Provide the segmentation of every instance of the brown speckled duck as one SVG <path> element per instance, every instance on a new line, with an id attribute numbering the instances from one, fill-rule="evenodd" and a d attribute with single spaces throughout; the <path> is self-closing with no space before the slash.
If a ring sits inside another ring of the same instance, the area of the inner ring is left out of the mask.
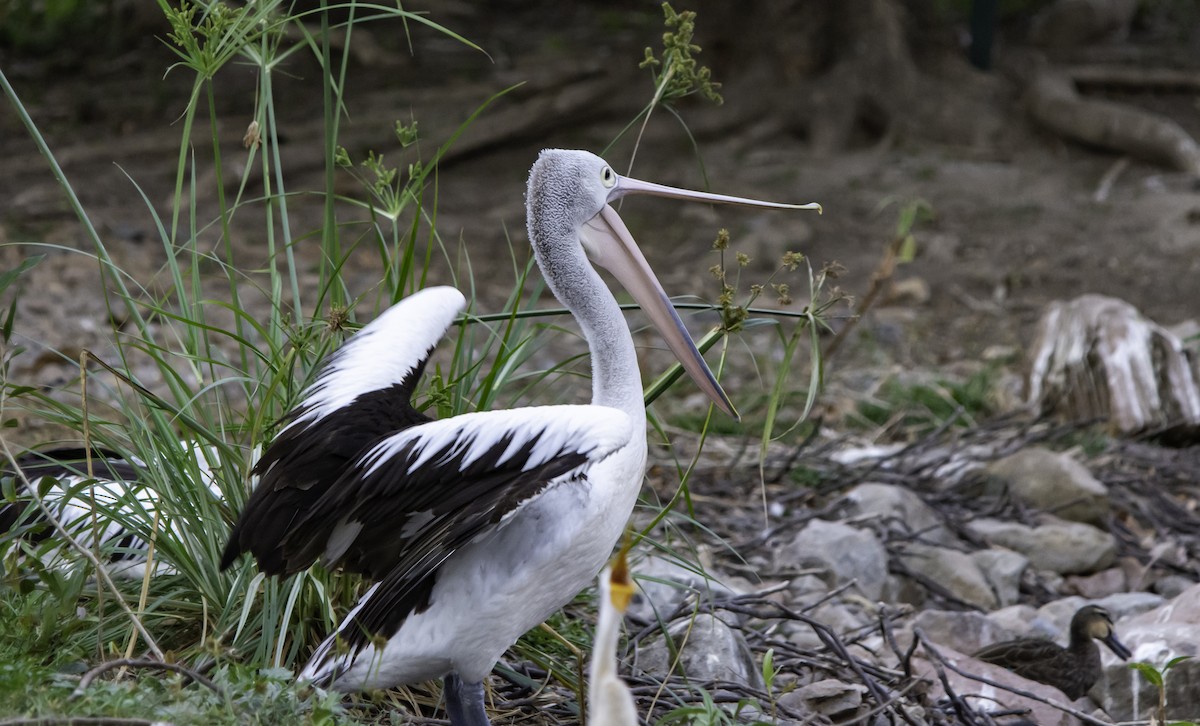
<path id="1" fill-rule="evenodd" d="M 1131 656 L 1130 652 L 1116 637 L 1112 619 L 1107 610 L 1095 605 L 1088 605 L 1078 610 L 1071 620 L 1069 645 L 1065 648 L 1048 639 L 1028 638 L 992 644 L 975 653 L 975 658 L 1010 670 L 1025 678 L 1056 687 L 1073 700 L 1082 697 L 1098 679 L 1101 671 L 1100 651 L 1094 640 L 1101 640 L 1115 654 L 1126 661 Z"/>

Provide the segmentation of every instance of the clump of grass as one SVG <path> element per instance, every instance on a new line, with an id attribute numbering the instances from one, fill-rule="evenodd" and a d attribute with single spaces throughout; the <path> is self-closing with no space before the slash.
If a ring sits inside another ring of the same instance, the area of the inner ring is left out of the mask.
<path id="1" fill-rule="evenodd" d="M 943 426 L 970 427 L 996 412 L 993 394 L 1000 371 L 997 366 L 989 366 L 960 379 L 942 377 L 925 380 L 907 380 L 902 377 L 889 377 L 880 382 L 871 395 L 859 401 L 856 407 L 856 416 L 848 417 L 848 423 L 867 429 L 878 429 L 884 437 L 898 439 L 918 438 Z"/>

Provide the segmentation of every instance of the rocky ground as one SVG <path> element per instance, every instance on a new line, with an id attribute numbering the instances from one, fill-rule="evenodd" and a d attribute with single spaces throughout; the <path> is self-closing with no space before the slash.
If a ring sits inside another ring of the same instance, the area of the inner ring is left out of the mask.
<path id="1" fill-rule="evenodd" d="M 1187 321 L 1200 309 L 1200 207 L 1191 175 L 1066 142 L 1035 127 L 1023 112 L 1018 70 L 1027 50 L 1002 47 L 997 72 L 985 75 L 943 59 L 924 67 L 943 95 L 912 100 L 935 105 L 959 93 L 977 100 L 981 111 L 954 140 L 883 134 L 831 154 L 818 154 L 786 118 L 757 112 L 756 98 L 807 92 L 752 54 L 727 57 L 724 107 L 685 103 L 679 109 L 702 153 L 703 173 L 689 139 L 665 112 L 651 120 L 633 175 L 677 185 L 759 197 L 824 203 L 821 218 L 689 208 L 650 200 L 621 209 L 670 293 L 715 296 L 707 250 L 721 225 L 753 259 L 746 274 L 765 278 L 784 249 L 802 250 L 818 267 L 837 260 L 847 271 L 835 284 L 862 299 L 893 235 L 902 204 L 923 198 L 933 213 L 916 227 L 916 256 L 898 269 L 845 347 L 828 361 L 828 386 L 816 409 L 824 428 L 804 443 L 771 451 L 761 477 L 751 444 L 734 438 L 711 442 L 691 485 L 698 526 L 675 521 L 671 537 L 687 537 L 709 577 L 700 588 L 692 568 L 653 557 L 634 562 L 647 593 L 630 617 L 628 661 L 641 706 L 659 715 L 695 699 L 701 685 L 721 704 L 752 697 L 761 711 L 796 722 L 1064 723 L 1148 718 L 1158 693 L 1107 652 L 1103 679 L 1078 702 L 962 656 L 989 642 L 1032 634 L 1064 639 L 1066 622 L 1082 602 L 1103 602 L 1135 658 L 1162 667 L 1173 655 L 1194 655 L 1200 636 L 1200 532 L 1197 448 L 1164 448 L 1071 424 L 1038 423 L 1018 413 L 989 423 L 971 409 L 922 429 L 885 414 L 883 422 L 862 414 L 899 386 L 943 387 L 982 376 L 988 415 L 1017 409 L 1036 321 L 1047 303 L 1091 292 L 1119 296 L 1166 326 Z M 538 149 L 551 145 L 603 149 L 652 92 L 634 61 L 658 33 L 656 18 L 616 24 L 569 22 L 549 12 L 466 32 L 491 53 L 491 60 L 444 39 L 418 36 L 414 57 L 385 42 L 378 60 L 355 66 L 345 143 L 355 155 L 386 147 L 394 118 L 416 117 L 432 148 L 485 97 L 517 81 L 527 81 L 462 137 L 439 178 L 438 229 L 445 240 L 461 240 L 476 260 L 492 260 L 523 238 L 522 184 Z M 4 58 L 4 71 L 30 108 L 119 264 L 150 289 L 163 277 L 163 256 L 153 221 L 129 177 L 159 206 L 170 196 L 187 78 L 161 75 L 171 57 L 160 49 L 64 69 L 44 61 Z M 0 258 L 7 269 L 46 243 L 57 247 L 23 280 L 13 340 L 30 350 L 10 361 L 10 380 L 51 388 L 71 379 L 70 361 L 85 347 L 103 352 L 112 332 L 94 262 L 62 196 L 13 113 L 0 114 Z M 294 190 L 320 187 L 320 104 L 303 85 L 311 68 L 298 59 L 275 89 L 295 99 L 284 107 L 282 156 Z M 221 77 L 217 101 L 223 144 L 234 159 L 253 107 L 254 75 L 234 68 Z M 1200 719 L 1200 662 L 1178 665 L 1167 678 L 1169 717 Z M 498 704 L 557 717 L 572 695 L 496 680 Z M 1196 133 L 1193 93 L 1156 89 L 1122 99 L 1168 114 Z M 263 264 L 262 231 L 245 219 L 234 221 L 236 252 L 250 269 Z M 500 306 L 511 279 L 477 263 L 481 310 Z M 658 686 L 675 651 L 664 649 L 657 617 L 677 636 L 689 681 Z M 1167 50 L 1134 40 L 1098 54 L 1152 63 Z M 10 439 L 28 445 L 62 435 L 41 421 L 23 420 Z M 377 278 L 373 255 L 351 256 L 347 274 L 364 289 Z M 730 390 L 758 386 L 751 359 L 734 360 Z M 652 480 L 664 499 L 674 492 L 672 461 L 661 454 Z M 304 231 L 319 225 L 320 206 L 295 204 L 293 226 Z M 779 674 L 767 689 L 760 662 L 770 648 Z M 623 171 L 632 153 L 627 141 L 609 159 Z M 443 21 L 467 23 L 472 13 L 457 7 Z M 758 332 L 745 347 L 760 348 L 768 336 Z"/>

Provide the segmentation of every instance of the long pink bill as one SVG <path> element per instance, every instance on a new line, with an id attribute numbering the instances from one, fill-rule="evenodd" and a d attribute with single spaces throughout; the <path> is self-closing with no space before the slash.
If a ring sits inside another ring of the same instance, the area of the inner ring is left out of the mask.
<path id="1" fill-rule="evenodd" d="M 706 395 L 723 411 L 736 419 L 738 414 L 691 339 L 684 325 L 621 218 L 611 206 L 605 205 L 600 212 L 581 228 L 581 239 L 585 250 L 592 261 L 610 271 L 639 304 L 661 335 L 686 372 Z"/>
<path id="2" fill-rule="evenodd" d="M 623 221 L 614 209 L 606 204 L 599 213 L 585 224 L 581 231 L 583 245 L 590 259 L 610 271 L 642 307 L 686 372 L 704 393 L 723 411 L 735 419 L 740 418 L 732 404 L 694 344 L 683 323 Z M 822 211 L 820 204 L 785 204 L 676 188 L 620 176 L 607 198 L 610 202 L 628 194 L 643 194 L 695 201 L 766 208 Z"/>

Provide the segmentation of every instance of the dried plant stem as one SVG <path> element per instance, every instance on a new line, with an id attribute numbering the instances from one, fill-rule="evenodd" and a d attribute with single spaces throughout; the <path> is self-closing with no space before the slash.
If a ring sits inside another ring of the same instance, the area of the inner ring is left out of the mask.
<path id="1" fill-rule="evenodd" d="M 900 251 L 906 236 L 901 234 L 895 236 L 884 250 L 883 255 L 871 276 L 868 290 L 858 303 L 852 316 L 846 322 L 826 347 L 823 352 L 827 360 L 833 355 L 853 330 L 858 322 L 867 311 L 871 308 L 886 284 L 894 274 Z"/>
<path id="2" fill-rule="evenodd" d="M 104 606 L 103 587 L 101 586 L 99 557 L 100 537 L 95 491 L 95 478 L 88 403 L 89 398 L 87 389 L 88 371 L 87 364 L 90 353 L 85 349 L 80 355 L 79 363 L 80 377 L 82 423 L 86 468 L 89 484 L 90 509 L 93 544 L 93 559 L 96 569 L 97 621 L 97 658 L 103 658 L 103 644 Z"/>

